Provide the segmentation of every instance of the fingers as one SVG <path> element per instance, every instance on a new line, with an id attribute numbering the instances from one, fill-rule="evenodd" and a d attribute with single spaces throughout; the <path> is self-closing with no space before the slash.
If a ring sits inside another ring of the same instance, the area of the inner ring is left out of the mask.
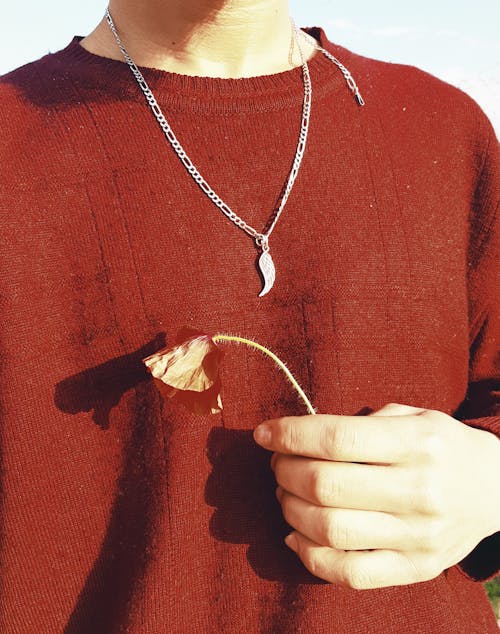
<path id="1" fill-rule="evenodd" d="M 300 533 L 319 545 L 340 550 L 384 549 L 407 550 L 417 547 L 416 539 L 411 533 L 407 524 L 397 517 L 386 513 L 319 507 L 280 489 L 277 494 L 281 504 L 284 517 L 289 524 Z"/>
<path id="2" fill-rule="evenodd" d="M 357 589 L 369 589 L 400 585 L 405 585 L 428 580 L 437 576 L 441 570 L 419 565 L 418 558 L 412 559 L 402 553 L 392 550 L 354 551 L 335 550 L 318 544 L 295 531 L 288 536 L 286 543 L 299 557 L 307 569 L 314 575 L 329 582 L 338 584 Z"/>
<path id="3" fill-rule="evenodd" d="M 285 490 L 301 498 L 318 506 L 388 512 L 407 513 L 419 508 L 426 501 L 419 499 L 423 489 L 419 484 L 410 482 L 412 472 L 399 467 L 322 461 L 313 460 L 297 456 L 289 456 L 277 455 L 273 462 L 277 482 Z"/>
<path id="4" fill-rule="evenodd" d="M 459 423 L 445 413 L 397 404 L 389 404 L 368 416 L 319 415 L 283 418 L 267 421 L 255 429 L 254 438 L 262 447 L 275 452 L 271 463 L 279 486 L 279 495 L 285 519 L 296 530 L 285 540 L 312 574 L 330 582 L 365 589 L 409 584 L 434 578 L 448 565 L 442 556 L 442 537 L 450 528 L 443 520 L 442 508 L 448 489 L 442 475 L 447 439 L 455 434 Z"/>
<path id="5" fill-rule="evenodd" d="M 401 463 L 409 460 L 418 454 L 423 425 L 423 420 L 427 412 L 419 410 L 418 414 L 391 415 L 351 416 L 321 415 L 280 418 L 268 421 L 257 427 L 254 433 L 255 440 L 267 449 L 284 454 L 292 454 L 335 461 L 392 464 Z"/>

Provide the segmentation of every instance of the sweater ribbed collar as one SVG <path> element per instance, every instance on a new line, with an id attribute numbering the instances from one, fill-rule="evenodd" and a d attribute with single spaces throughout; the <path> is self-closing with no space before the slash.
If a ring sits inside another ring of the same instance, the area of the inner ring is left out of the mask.
<path id="1" fill-rule="evenodd" d="M 278 110 L 301 102 L 303 98 L 302 68 L 299 67 L 278 73 L 256 77 L 232 79 L 184 75 L 150 67 L 138 67 L 163 108 L 171 110 L 189 110 L 199 112 L 219 112 L 223 113 Z M 76 35 L 65 48 L 51 55 L 56 66 L 61 65 L 75 75 L 79 84 L 86 88 L 98 90 L 110 97 L 132 100 L 144 100 L 144 96 L 125 61 L 116 60 L 91 53 L 79 44 L 83 37 Z M 319 51 L 308 62 L 313 84 L 313 93 L 316 99 L 338 89 L 348 90 L 343 77 L 338 68 Z M 321 28 L 311 28 L 306 31 L 317 39 L 321 45 L 337 56 L 344 54 L 340 61 L 346 63 L 346 54 L 350 59 L 351 53 L 330 43 Z"/>

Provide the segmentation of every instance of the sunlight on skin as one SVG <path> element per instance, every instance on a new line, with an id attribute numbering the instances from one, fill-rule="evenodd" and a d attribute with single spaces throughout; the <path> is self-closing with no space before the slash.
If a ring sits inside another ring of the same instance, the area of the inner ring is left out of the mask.
<path id="1" fill-rule="evenodd" d="M 301 64 L 300 55 L 296 46 L 290 61 L 290 52 L 293 48 L 293 34 L 287 0 L 197 0 L 188 4 L 182 0 L 148 0 L 138 5 L 134 0 L 110 0 L 110 13 L 129 53 L 139 66 L 148 66 L 189 75 L 198 75 L 210 77 L 248 77 L 281 72 Z M 104 18 L 93 32 L 81 41 L 82 46 L 91 52 L 121 60 L 121 54 Z M 308 59 L 315 53 L 313 45 L 304 40 L 301 44 Z"/>
<path id="2" fill-rule="evenodd" d="M 311 573 L 327 581 L 357 589 L 369 589 L 422 582 L 434 578 L 466 557 L 482 539 L 500 530 L 500 492 L 496 483 L 500 480 L 500 441 L 493 433 L 469 427 L 443 412 L 390 403 L 368 416 L 323 415 L 282 418 L 264 422 L 253 432 L 256 442 L 274 453 L 271 462 L 278 486 L 277 494 L 285 519 L 294 529 L 285 541 Z"/>

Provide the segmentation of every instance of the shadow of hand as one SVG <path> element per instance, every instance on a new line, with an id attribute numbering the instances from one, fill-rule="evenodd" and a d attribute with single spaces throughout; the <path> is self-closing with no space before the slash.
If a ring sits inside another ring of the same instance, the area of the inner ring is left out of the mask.
<path id="1" fill-rule="evenodd" d="M 217 427 L 211 430 L 207 444 L 207 454 L 212 466 L 212 471 L 207 480 L 205 491 L 205 501 L 215 509 L 210 521 L 210 532 L 217 540 L 238 544 L 249 544 L 247 558 L 254 571 L 262 578 L 276 581 L 298 583 L 323 583 L 318 579 L 310 575 L 297 558 L 284 544 L 284 539 L 291 529 L 283 518 L 280 506 L 275 496 L 276 483 L 269 463 L 271 454 L 258 446 L 253 439 L 253 430 L 236 430 Z"/>

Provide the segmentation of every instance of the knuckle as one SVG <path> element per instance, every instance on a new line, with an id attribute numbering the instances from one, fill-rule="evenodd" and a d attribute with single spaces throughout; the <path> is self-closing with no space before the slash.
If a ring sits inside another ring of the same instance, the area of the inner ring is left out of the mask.
<path id="1" fill-rule="evenodd" d="M 414 408 L 405 404 L 393 402 L 389 402 L 375 412 L 378 415 L 387 415 L 391 416 L 400 415 L 406 415 L 415 410 Z"/>
<path id="2" fill-rule="evenodd" d="M 407 579 L 409 583 L 416 583 L 424 580 L 423 570 L 421 565 L 417 566 L 412 556 L 406 556 L 403 560 L 406 564 L 406 573 Z"/>
<path id="3" fill-rule="evenodd" d="M 301 559 L 306 568 L 316 577 L 322 577 L 323 573 L 323 566 L 321 565 L 321 561 L 317 553 L 312 549 L 306 549 L 306 551 L 301 555 Z"/>
<path id="4" fill-rule="evenodd" d="M 405 406 L 399 403 L 394 402 L 390 402 L 386 404 L 383 409 L 400 410 L 403 408 L 405 408 Z"/>
<path id="5" fill-rule="evenodd" d="M 440 421 L 443 420 L 448 420 L 449 418 L 448 414 L 440 410 L 430 409 L 426 409 L 423 414 L 426 417 L 430 419 L 435 421 L 439 419 Z"/>
<path id="6" fill-rule="evenodd" d="M 301 434 L 300 426 L 287 421 L 281 421 L 279 428 L 279 439 L 278 443 L 281 448 L 288 451 L 293 452 L 301 446 L 302 432 Z"/>
<path id="7" fill-rule="evenodd" d="M 311 469 L 310 480 L 310 491 L 312 499 L 320 503 L 324 503 L 327 495 L 327 485 L 325 481 L 325 478 L 321 470 L 317 468 Z"/>
<path id="8" fill-rule="evenodd" d="M 433 579 L 439 575 L 443 571 L 438 564 L 437 560 L 431 559 L 427 559 L 423 561 L 420 561 L 418 565 L 410 558 L 408 560 L 411 566 L 412 574 L 414 582 L 420 582 L 427 581 Z"/>
<path id="9" fill-rule="evenodd" d="M 290 496 L 285 493 L 284 493 L 281 499 L 280 506 L 281 504 L 282 514 L 286 521 L 291 525 L 293 525 L 292 522 L 291 510 L 290 503 Z"/>
<path id="10" fill-rule="evenodd" d="M 376 586 L 373 581 L 364 569 L 356 562 L 350 562 L 345 565 L 342 577 L 344 585 L 352 589 L 359 590 L 368 589 Z"/>
<path id="11" fill-rule="evenodd" d="M 419 541 L 419 549 L 427 553 L 441 552 L 443 547 L 443 535 L 441 523 L 438 521 L 435 521 L 428 523 L 424 535 L 422 535 Z"/>
<path id="12" fill-rule="evenodd" d="M 443 499 L 439 487 L 434 482 L 432 478 L 427 475 L 419 478 L 419 482 L 415 488 L 415 504 L 417 511 L 425 515 L 439 515 L 443 505 Z"/>
<path id="13" fill-rule="evenodd" d="M 325 502 L 331 506 L 338 506 L 342 505 L 345 501 L 346 497 L 345 486 L 345 481 L 341 478 L 327 478 L 325 486 L 325 491 L 324 496 Z"/>
<path id="14" fill-rule="evenodd" d="M 409 583 L 419 583 L 422 581 L 428 581 L 435 578 L 442 572 L 439 568 L 436 558 L 425 556 L 425 557 L 412 555 L 405 555 L 402 560 L 405 565 L 406 570 L 405 574 L 407 577 Z"/>
<path id="15" fill-rule="evenodd" d="M 352 451 L 356 444 L 355 432 L 352 426 L 349 426 L 339 420 L 332 425 L 328 425 L 324 427 L 320 441 L 323 452 L 326 456 L 335 457 L 353 453 Z"/>
<path id="16" fill-rule="evenodd" d="M 337 479 L 330 479 L 320 467 L 316 467 L 311 472 L 310 489 L 312 500 L 324 506 L 334 505 L 340 498 L 340 489 L 341 485 Z"/>
<path id="17" fill-rule="evenodd" d="M 297 513 L 295 511 L 289 503 L 284 497 L 283 500 L 281 510 L 284 519 L 289 525 L 291 527 L 295 529 L 298 525 L 300 528 L 300 518 L 297 517 Z"/>
<path id="18" fill-rule="evenodd" d="M 283 459 L 279 458 L 277 458 L 274 464 L 274 476 L 277 483 L 278 484 L 282 486 L 283 484 L 283 472 L 284 464 Z"/>
<path id="19" fill-rule="evenodd" d="M 433 463 L 439 463 L 442 458 L 444 450 L 444 442 L 443 438 L 434 425 L 425 425 L 420 431 L 418 442 L 421 456 L 428 462 Z"/>
<path id="20" fill-rule="evenodd" d="M 331 511 L 327 517 L 325 530 L 327 545 L 333 548 L 341 550 L 349 550 L 352 542 L 351 532 L 344 522 L 339 519 L 338 515 Z"/>
<path id="21" fill-rule="evenodd" d="M 436 561 L 425 565 L 421 571 L 422 579 L 424 581 L 430 580 L 435 578 L 439 576 L 445 568 Z"/>

